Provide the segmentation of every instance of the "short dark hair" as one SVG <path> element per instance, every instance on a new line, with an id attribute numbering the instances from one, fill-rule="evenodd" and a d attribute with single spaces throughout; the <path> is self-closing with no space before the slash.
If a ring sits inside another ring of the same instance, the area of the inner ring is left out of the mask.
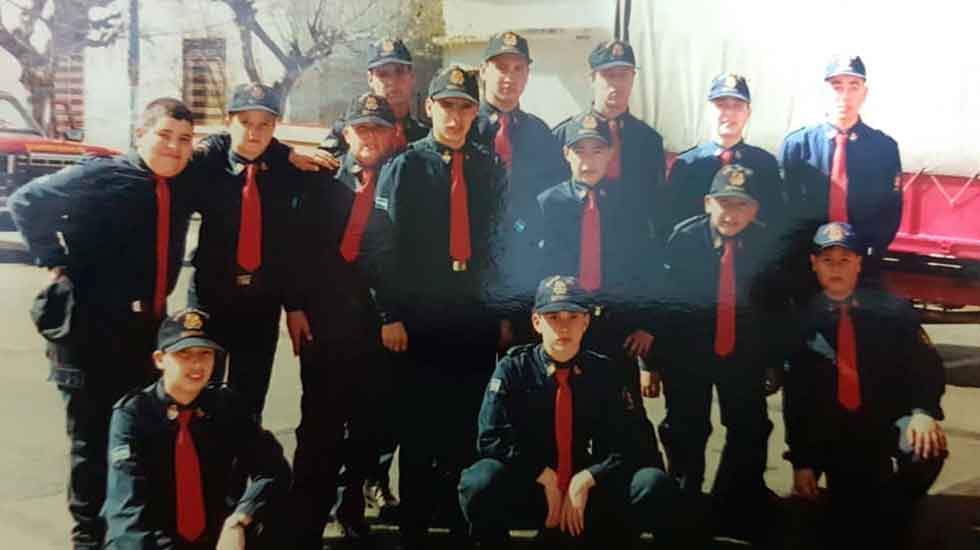
<path id="1" fill-rule="evenodd" d="M 154 126 L 160 118 L 167 117 L 188 122 L 193 126 L 194 123 L 192 111 L 179 99 L 168 97 L 162 97 L 154 100 L 147 104 L 141 116 L 141 128 L 146 129 Z"/>

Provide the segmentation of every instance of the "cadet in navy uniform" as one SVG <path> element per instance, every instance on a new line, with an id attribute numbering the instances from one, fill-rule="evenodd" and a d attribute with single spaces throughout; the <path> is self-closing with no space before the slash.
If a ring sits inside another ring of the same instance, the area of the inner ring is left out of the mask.
<path id="1" fill-rule="evenodd" d="M 368 48 L 367 75 L 367 84 L 373 93 L 386 99 L 397 117 L 392 145 L 394 152 L 398 152 L 408 144 L 423 138 L 428 134 L 428 128 L 416 118 L 412 116 L 410 111 L 414 97 L 414 92 L 416 81 L 411 54 L 402 39 L 385 38 L 371 43 Z M 347 123 L 342 119 L 334 122 L 318 148 L 327 154 L 319 157 L 328 163 L 323 165 L 331 169 L 339 166 L 339 158 L 348 151 L 349 145 L 342 132 Z"/>
<path id="2" fill-rule="evenodd" d="M 537 195 L 562 177 L 567 171 L 562 161 L 560 145 L 546 124 L 540 118 L 521 109 L 520 101 L 530 75 L 531 59 L 527 40 L 516 33 L 508 31 L 493 35 L 487 45 L 479 72 L 484 86 L 484 95 L 475 127 L 477 138 L 499 156 L 507 170 L 508 185 L 505 197 L 506 211 L 502 217 L 499 242 L 502 247 L 495 255 L 501 270 L 494 298 L 504 306 L 504 313 L 513 324 L 516 342 L 529 342 L 533 334 L 528 322 L 535 288 L 541 276 L 541 270 L 537 264 L 539 237 Z"/>
<path id="3" fill-rule="evenodd" d="M 628 43 L 618 40 L 599 43 L 589 56 L 592 93 L 592 106 L 588 111 L 609 127 L 613 152 L 606 178 L 609 183 L 622 186 L 628 197 L 626 201 L 632 211 L 623 214 L 640 223 L 643 232 L 651 241 L 665 239 L 666 235 L 656 235 L 662 208 L 659 199 L 665 180 L 665 157 L 662 137 L 651 127 L 628 111 L 636 71 L 634 50 Z M 568 123 L 568 119 L 553 129 L 560 143 L 565 143 Z"/>
<path id="4" fill-rule="evenodd" d="M 745 78 L 738 74 L 726 73 L 714 78 L 710 87 L 706 117 L 712 124 L 712 138 L 680 154 L 672 166 L 665 191 L 665 217 L 661 220 L 668 234 L 677 223 L 703 212 L 704 202 L 703 197 L 710 188 L 713 177 L 721 166 L 737 163 L 754 171 L 758 182 L 757 195 L 760 204 L 756 222 L 763 223 L 773 231 L 779 231 L 786 205 L 778 164 L 775 157 L 763 149 L 746 143 L 742 135 L 752 113 L 750 91 Z"/>
<path id="5" fill-rule="evenodd" d="M 667 244 L 666 259 L 669 300 L 674 300 L 668 326 L 658 336 L 658 344 L 667 360 L 663 368 L 667 413 L 660 432 L 667 452 L 670 473 L 679 480 L 686 494 L 700 495 L 705 466 L 705 446 L 711 430 L 710 412 L 713 387 L 717 388 L 722 422 L 727 428 L 725 446 L 711 492 L 717 519 L 717 532 L 757 540 L 772 527 L 765 522 L 771 499 L 763 478 L 767 457 L 767 444 L 772 425 L 767 416 L 765 379 L 767 375 L 774 380 L 783 359 L 773 341 L 778 342 L 784 311 L 769 290 L 771 237 L 753 219 L 758 210 L 756 174 L 750 169 L 734 163 L 720 168 L 704 201 L 706 214 L 679 223 Z"/>
<path id="6" fill-rule="evenodd" d="M 651 397 L 659 393 L 659 385 L 654 389 L 656 378 L 646 362 L 653 346 L 657 288 L 663 284 L 662 249 L 649 241 L 635 218 L 630 218 L 629 195 L 617 182 L 611 182 L 605 177 L 612 153 L 609 128 L 594 115 L 587 112 L 574 118 L 564 125 L 564 153 L 571 169 L 572 178 L 548 189 L 539 195 L 543 232 L 542 248 L 543 264 L 559 272 L 576 272 L 583 287 L 595 294 L 601 309 L 585 342 L 589 348 L 609 356 L 621 375 L 634 410 L 645 419 L 639 380 L 639 366 L 644 364 L 645 381 Z"/>
<path id="7" fill-rule="evenodd" d="M 177 99 L 163 98 L 148 103 L 135 134 L 136 148 L 129 155 L 86 159 L 77 165 L 32 181 L 19 189 L 8 199 L 13 219 L 39 265 L 51 271 L 53 284 L 39 296 L 34 313 L 39 330 L 46 338 L 51 380 L 63 395 L 70 448 L 68 503 L 74 524 L 71 536 L 74 549 L 101 549 L 105 525 L 98 515 L 105 497 L 106 443 L 112 406 L 126 391 L 143 386 L 155 377 L 150 360 L 156 329 L 166 310 L 166 298 L 177 280 L 190 213 L 184 180 L 179 177 L 191 157 L 193 122 L 190 110 Z"/>
<path id="8" fill-rule="evenodd" d="M 896 235 L 902 216 L 901 164 L 897 143 L 885 133 L 867 126 L 859 115 L 867 94 L 865 66 L 859 57 L 838 56 L 830 62 L 825 73 L 828 95 L 827 118 L 825 122 L 795 131 L 785 138 L 779 156 L 789 200 L 789 208 L 798 251 L 800 277 L 806 279 L 806 249 L 815 227 L 829 221 L 847 222 L 853 226 L 867 252 L 863 276 L 875 280 L 880 270 L 881 258 Z"/>
<path id="9" fill-rule="evenodd" d="M 380 275 L 376 295 L 384 317 L 381 340 L 387 349 L 403 354 L 397 367 L 400 391 L 412 404 L 404 407 L 400 443 L 400 509 L 401 535 L 406 548 L 425 547 L 427 529 L 437 502 L 447 507 L 453 532 L 462 535 L 465 529 L 456 504 L 455 489 L 461 467 L 472 462 L 476 417 L 486 377 L 492 369 L 499 338 L 499 323 L 487 303 L 487 285 L 493 278 L 491 252 L 493 235 L 501 205 L 505 175 L 491 152 L 467 138 L 478 108 L 478 85 L 476 76 L 454 65 L 439 72 L 430 85 L 426 108 L 434 123 L 431 135 L 414 143 L 383 167 L 378 187 L 390 189 L 390 196 L 376 198 L 376 206 L 385 212 L 384 223 L 370 225 L 366 238 L 383 244 L 368 255 L 368 263 Z"/>
<path id="10" fill-rule="evenodd" d="M 794 348 L 788 360 L 784 398 L 786 437 L 794 473 L 794 493 L 808 501 L 818 498 L 817 481 L 825 473 L 830 495 L 832 524 L 824 528 L 838 545 L 897 547 L 915 500 L 925 495 L 940 471 L 946 456 L 946 437 L 939 423 L 944 417 L 940 402 L 945 383 L 943 362 L 920 324 L 917 312 L 906 302 L 881 290 L 857 287 L 863 263 L 864 243 L 848 224 L 833 221 L 815 231 L 810 263 L 822 290 L 804 310 Z"/>
<path id="11" fill-rule="evenodd" d="M 228 383 L 243 395 L 260 419 L 271 374 L 285 292 L 293 284 L 296 274 L 290 262 L 291 241 L 297 239 L 295 221 L 303 189 L 301 175 L 288 161 L 289 149 L 273 139 L 280 108 L 280 96 L 271 88 L 257 84 L 243 84 L 234 89 L 228 106 L 227 123 L 228 133 L 209 135 L 195 151 L 194 166 L 196 205 L 202 216 L 198 247 L 193 257 L 194 273 L 188 303 L 206 309 L 213 317 L 213 334 L 229 354 Z M 223 365 L 219 364 L 215 375 L 220 380 L 223 376 Z"/>
<path id="12" fill-rule="evenodd" d="M 321 548 L 323 531 L 337 490 L 339 472 L 343 464 L 345 489 L 336 515 L 348 538 L 364 538 L 369 534 L 361 491 L 365 477 L 376 469 L 381 441 L 383 424 L 389 424 L 386 403 L 390 401 L 391 372 L 383 356 L 378 315 L 372 297 L 369 271 L 361 264 L 364 235 L 371 215 L 384 216 L 383 212 L 373 210 L 378 173 L 385 159 L 396 119 L 385 98 L 367 92 L 353 100 L 346 114 L 345 140 L 352 146 L 342 158 L 341 168 L 312 185 L 302 213 L 303 254 L 295 268 L 305 275 L 291 292 L 298 295 L 288 301 L 300 308 L 286 314 L 295 352 L 300 355 L 303 390 L 300 426 L 296 429 L 297 447 L 294 460 L 293 513 L 300 548 Z M 346 422 L 349 439 L 343 444 Z"/>
<path id="13" fill-rule="evenodd" d="M 247 402 L 227 386 L 207 385 L 220 347 L 210 336 L 208 315 L 201 310 L 189 309 L 175 314 L 162 322 L 153 359 L 162 375 L 158 382 L 122 398 L 113 409 L 109 438 L 107 499 L 103 511 L 107 524 L 106 548 L 110 550 L 188 550 L 281 548 L 279 524 L 282 502 L 289 485 L 289 466 L 275 437 L 258 425 Z M 246 492 L 232 505 L 227 500 L 231 470 L 251 479 Z"/>
<path id="14" fill-rule="evenodd" d="M 629 442 L 635 425 L 617 377 L 612 375 L 607 357 L 583 348 L 583 338 L 590 324 L 591 298 L 573 276 L 551 276 L 540 282 L 531 319 L 534 329 L 543 337 L 540 344 L 514 347 L 499 361 L 487 387 L 480 412 L 477 446 L 480 460 L 463 472 L 459 488 L 460 503 L 475 538 L 489 548 L 505 548 L 509 528 L 545 528 L 544 537 L 565 535 L 584 539 L 594 548 L 628 548 L 639 540 L 639 533 L 657 525 L 667 525 L 679 492 L 676 483 L 664 472 L 658 451 L 652 461 Z M 656 437 L 650 434 L 651 447 L 656 448 Z"/>

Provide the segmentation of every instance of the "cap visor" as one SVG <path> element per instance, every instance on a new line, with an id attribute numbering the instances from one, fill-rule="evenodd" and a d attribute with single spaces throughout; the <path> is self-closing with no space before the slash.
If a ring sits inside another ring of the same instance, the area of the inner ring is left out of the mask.
<path id="1" fill-rule="evenodd" d="M 395 64 L 412 66 L 414 62 L 395 58 L 383 58 L 385 59 L 376 60 L 372 62 L 367 65 L 367 69 L 371 69 L 382 66 L 388 64 Z"/>
<path id="2" fill-rule="evenodd" d="M 247 111 L 262 111 L 270 113 L 278 117 L 280 116 L 280 112 L 276 110 L 263 105 L 250 105 L 246 106 L 237 108 L 228 108 L 227 113 L 229 114 Z"/>
<path id="3" fill-rule="evenodd" d="M 834 77 L 839 76 L 852 76 L 860 78 L 866 80 L 866 75 L 852 71 L 839 71 L 826 75 L 824 80 L 827 81 Z"/>
<path id="4" fill-rule="evenodd" d="M 822 251 L 831 248 L 838 247 L 846 249 L 860 255 L 862 252 L 859 245 L 855 243 L 849 244 L 845 242 L 841 241 L 831 241 L 833 242 L 826 243 L 819 245 L 815 244 L 814 246 L 817 251 Z"/>
<path id="5" fill-rule="evenodd" d="M 712 101 L 716 99 L 729 97 L 738 99 L 743 101 L 747 103 L 751 102 L 749 98 L 743 94 L 731 92 L 712 94 L 708 96 L 708 100 Z"/>
<path id="6" fill-rule="evenodd" d="M 537 307 L 533 310 L 538 313 L 550 313 L 566 311 L 571 312 L 585 313 L 589 312 L 589 308 L 582 305 L 570 302 L 557 302 L 553 303 L 550 303 L 540 307 Z"/>
<path id="7" fill-rule="evenodd" d="M 610 145 L 610 141 L 600 134 L 594 135 L 577 135 L 573 137 L 568 138 L 565 142 L 565 146 L 571 146 L 579 142 L 587 139 L 591 139 L 605 143 L 606 145 Z"/>
<path id="8" fill-rule="evenodd" d="M 357 116 L 359 117 L 347 118 L 346 121 L 347 125 L 351 126 L 372 124 L 389 128 L 393 128 L 394 124 L 389 121 L 377 116 Z"/>
<path id="9" fill-rule="evenodd" d="M 742 198 L 743 199 L 750 200 L 758 204 L 758 199 L 748 193 L 743 191 L 724 190 L 716 192 L 713 193 L 709 193 L 708 196 L 719 198 L 724 197 Z"/>
<path id="10" fill-rule="evenodd" d="M 219 344 L 207 338 L 195 337 L 191 337 L 180 340 L 161 350 L 165 352 L 174 352 L 193 347 L 203 347 L 212 349 L 216 351 L 222 352 L 225 350 Z"/>
<path id="11" fill-rule="evenodd" d="M 633 63 L 626 61 L 612 61 L 596 66 L 592 68 L 593 71 L 597 71 L 617 67 L 631 67 L 635 69 L 639 68 Z"/>
<path id="12" fill-rule="evenodd" d="M 449 98 L 456 98 L 465 99 L 470 101 L 476 104 L 479 104 L 479 100 L 475 98 L 471 95 L 465 92 L 448 90 L 444 90 L 430 96 L 430 98 L 435 100 Z"/>

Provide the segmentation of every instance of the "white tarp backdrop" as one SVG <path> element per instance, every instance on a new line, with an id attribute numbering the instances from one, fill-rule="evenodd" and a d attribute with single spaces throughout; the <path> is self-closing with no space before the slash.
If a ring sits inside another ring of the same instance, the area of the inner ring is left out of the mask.
<path id="1" fill-rule="evenodd" d="M 786 133 L 823 118 L 825 99 L 822 72 L 832 52 L 860 54 L 867 67 L 869 92 L 863 115 L 865 122 L 890 134 L 899 142 L 905 172 L 926 168 L 932 173 L 970 176 L 980 171 L 980 80 L 980 3 L 969 0 L 894 1 L 880 0 L 633 0 L 630 38 L 637 51 L 640 68 L 633 110 L 664 134 L 668 150 L 681 151 L 708 137 L 710 128 L 704 118 L 707 89 L 712 77 L 726 70 L 746 75 L 753 96 L 753 112 L 746 139 L 775 153 Z M 616 4 L 609 2 L 611 15 Z"/>

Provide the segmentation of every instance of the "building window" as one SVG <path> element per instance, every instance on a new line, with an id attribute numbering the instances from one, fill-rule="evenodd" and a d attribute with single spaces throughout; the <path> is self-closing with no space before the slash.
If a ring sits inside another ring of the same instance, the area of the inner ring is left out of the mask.
<path id="1" fill-rule="evenodd" d="M 190 108 L 196 124 L 207 125 L 216 125 L 222 122 L 225 103 L 226 81 L 226 44 L 223 38 L 183 39 L 183 99 Z"/>
<path id="2" fill-rule="evenodd" d="M 51 125 L 52 135 L 60 137 L 70 133 L 80 137 L 84 127 L 84 57 L 82 52 L 59 57 L 56 61 L 54 81 L 54 94 L 51 106 Z"/>

